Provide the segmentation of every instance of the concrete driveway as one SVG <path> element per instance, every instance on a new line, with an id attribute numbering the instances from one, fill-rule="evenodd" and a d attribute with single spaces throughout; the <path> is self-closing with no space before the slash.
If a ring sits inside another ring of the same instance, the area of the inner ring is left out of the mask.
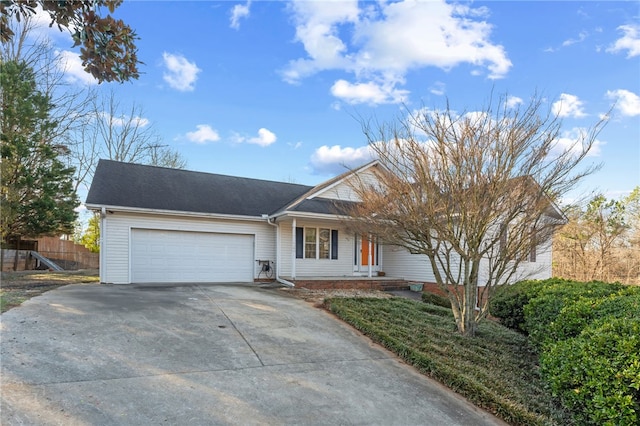
<path id="1" fill-rule="evenodd" d="M 425 378 L 330 315 L 278 290 L 260 288 L 252 285 L 112 286 L 94 284 L 61 287 L 2 314 L 1 369 L 2 389 L 1 424 L 28 424 L 155 425 L 268 424 L 493 425 L 502 423 L 429 379 Z"/>

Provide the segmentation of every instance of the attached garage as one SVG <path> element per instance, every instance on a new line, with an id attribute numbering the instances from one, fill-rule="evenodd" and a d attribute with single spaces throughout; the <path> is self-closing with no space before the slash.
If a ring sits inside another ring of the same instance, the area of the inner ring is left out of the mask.
<path id="1" fill-rule="evenodd" d="M 132 228 L 131 233 L 131 283 L 170 283 L 183 282 L 187 283 L 204 282 L 252 282 L 254 277 L 254 235 L 180 231 Z"/>

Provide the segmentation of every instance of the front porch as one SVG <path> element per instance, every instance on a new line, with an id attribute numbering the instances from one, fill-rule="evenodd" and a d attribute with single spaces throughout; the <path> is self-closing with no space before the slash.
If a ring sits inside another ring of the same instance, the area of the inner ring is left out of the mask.
<path id="1" fill-rule="evenodd" d="M 404 279 L 384 276 L 371 277 L 353 276 L 346 276 L 342 277 L 306 277 L 302 278 L 282 277 L 284 279 L 294 283 L 297 288 L 303 288 L 311 290 L 350 289 L 390 291 L 395 290 L 408 290 L 410 283 Z"/>

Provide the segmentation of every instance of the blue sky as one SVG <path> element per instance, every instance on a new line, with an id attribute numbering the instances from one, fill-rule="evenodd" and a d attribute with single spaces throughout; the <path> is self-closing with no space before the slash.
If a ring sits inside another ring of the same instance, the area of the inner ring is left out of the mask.
<path id="1" fill-rule="evenodd" d="M 99 85 L 98 90 L 114 90 L 123 104 L 135 102 L 143 107 L 145 117 L 167 144 L 181 152 L 188 161 L 187 169 L 314 185 L 370 158 L 357 116 L 385 121 L 403 117 L 405 109 L 442 108 L 448 99 L 454 109 L 462 111 L 481 107 L 492 90 L 526 102 L 536 91 L 548 99 L 549 109 L 559 100 L 566 134 L 592 125 L 616 103 L 611 120 L 598 137 L 598 144 L 588 160 L 604 164 L 601 170 L 583 182 L 581 191 L 600 191 L 615 198 L 640 184 L 640 9 L 637 2 L 514 2 L 431 2 L 408 1 L 251 1 L 247 2 L 179 1 L 127 1 L 114 13 L 137 31 L 142 76 L 131 83 Z M 95 82 L 70 61 L 67 75 L 74 84 L 95 86 Z M 61 51 L 71 51 L 68 39 L 57 37 L 56 42 Z"/>

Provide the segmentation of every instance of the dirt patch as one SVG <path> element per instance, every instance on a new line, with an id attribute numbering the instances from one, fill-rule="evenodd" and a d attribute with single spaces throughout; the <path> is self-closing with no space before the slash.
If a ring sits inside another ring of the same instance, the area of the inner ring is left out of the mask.
<path id="1" fill-rule="evenodd" d="M 282 290 L 296 297 L 300 298 L 317 307 L 322 307 L 325 299 L 337 297 L 358 298 L 390 298 L 394 296 L 383 291 L 375 290 L 341 289 L 325 290 L 310 290 L 302 288 L 294 288 L 290 289 L 284 289 Z"/>
<path id="2" fill-rule="evenodd" d="M 2 280 L 0 286 L 0 312 L 4 312 L 23 303 L 24 301 L 48 291 L 66 285 L 99 282 L 98 270 L 81 270 L 79 271 L 51 272 L 35 271 L 7 272 L 2 273 Z"/>

